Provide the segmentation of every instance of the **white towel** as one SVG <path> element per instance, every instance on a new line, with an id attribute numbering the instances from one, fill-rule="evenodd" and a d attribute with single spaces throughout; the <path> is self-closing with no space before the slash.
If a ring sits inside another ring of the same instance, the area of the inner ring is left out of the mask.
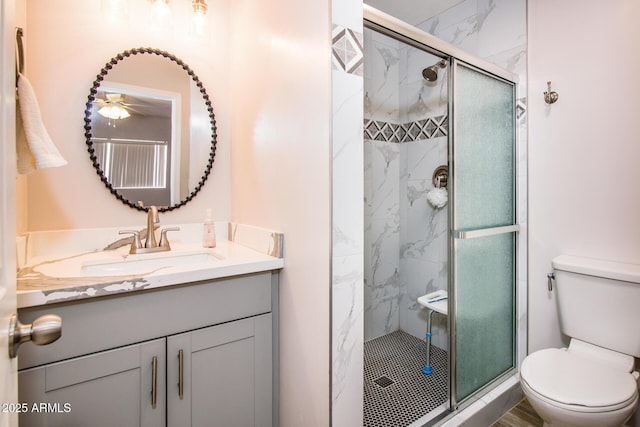
<path id="1" fill-rule="evenodd" d="M 16 135 L 17 165 L 19 174 L 27 174 L 37 169 L 63 166 L 67 163 L 58 150 L 51 139 L 42 121 L 40 111 L 35 93 L 30 83 L 24 75 L 18 74 L 18 89 Z"/>

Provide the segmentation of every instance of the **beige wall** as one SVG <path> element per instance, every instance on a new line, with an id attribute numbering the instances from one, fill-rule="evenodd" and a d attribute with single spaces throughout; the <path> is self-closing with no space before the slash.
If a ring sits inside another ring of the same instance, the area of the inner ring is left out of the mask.
<path id="1" fill-rule="evenodd" d="M 232 201 L 233 219 L 238 222 L 278 229 L 285 234 L 285 267 L 281 275 L 280 292 L 281 314 L 280 322 L 281 406 L 282 427 L 315 426 L 329 426 L 329 327 L 330 261 L 331 153 L 330 149 L 331 111 L 330 15 L 328 1 L 273 0 L 234 0 L 231 7 L 232 29 L 231 69 L 233 98 L 232 133 Z"/>
<path id="2" fill-rule="evenodd" d="M 640 59 L 637 43 L 640 38 L 640 2 L 617 0 L 608 2 L 573 0 L 537 0 L 528 2 L 529 36 L 529 208 L 529 353 L 542 348 L 562 345 L 553 293 L 547 291 L 546 274 L 551 271 L 551 258 L 563 253 L 634 263 L 640 263 L 640 121 L 637 116 L 640 93 Z M 543 100 L 547 80 L 552 81 L 552 89 L 558 92 L 560 101 L 548 107 Z"/>
<path id="3" fill-rule="evenodd" d="M 185 60 L 202 80 L 214 104 L 219 137 L 213 173 L 202 192 L 187 207 L 160 215 L 163 223 L 202 221 L 205 208 L 213 207 L 216 220 L 229 220 L 276 229 L 285 233 L 285 266 L 280 279 L 281 426 L 327 426 L 329 422 L 329 337 L 331 170 L 330 133 L 331 127 L 330 80 L 330 18 L 328 2 L 270 1 L 245 0 L 209 2 L 211 39 L 204 46 L 179 35 L 153 36 L 145 33 L 141 11 L 131 10 L 132 24 L 113 31 L 94 11 L 100 2 L 18 0 L 26 5 L 25 27 L 28 59 L 26 73 L 38 95 L 44 123 L 69 165 L 61 168 L 38 171 L 18 181 L 20 216 L 18 223 L 27 231 L 143 224 L 143 214 L 121 204 L 107 192 L 92 167 L 84 144 L 83 115 L 89 89 L 101 67 L 116 53 L 132 47 L 151 46 L 166 50 Z M 146 6 L 148 2 L 128 2 L 134 9 Z"/>
<path id="4" fill-rule="evenodd" d="M 197 222 L 203 220 L 206 208 L 213 208 L 215 220 L 229 220 L 231 216 L 230 191 L 230 95 L 228 85 L 228 2 L 217 1 L 209 6 L 210 31 L 206 39 L 193 40 L 188 33 L 189 2 L 172 2 L 174 9 L 174 32 L 166 31 L 161 34 L 148 34 L 145 24 L 147 2 L 130 2 L 130 23 L 116 26 L 100 15 L 100 1 L 58 0 L 54 2 L 35 0 L 18 0 L 19 10 L 26 9 L 25 17 L 17 16 L 25 30 L 26 54 L 26 74 L 37 94 L 44 123 L 57 146 L 69 163 L 63 167 L 38 171 L 20 179 L 18 189 L 18 224 L 21 231 L 30 231 L 144 224 L 144 214 L 128 207 L 115 199 L 100 181 L 91 164 L 84 142 L 84 110 L 91 85 L 104 64 L 121 51 L 135 47 L 152 47 L 165 50 L 184 60 L 195 72 L 203 83 L 212 101 L 218 127 L 218 142 L 213 170 L 201 193 L 189 204 L 175 211 L 161 214 L 161 223 Z"/>

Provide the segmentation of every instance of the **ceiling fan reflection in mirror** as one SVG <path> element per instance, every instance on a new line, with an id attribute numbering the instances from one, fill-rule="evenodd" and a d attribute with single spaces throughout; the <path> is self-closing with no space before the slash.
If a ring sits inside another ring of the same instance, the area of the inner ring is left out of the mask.
<path id="1" fill-rule="evenodd" d="M 128 118 L 132 115 L 143 116 L 149 116 L 170 117 L 170 106 L 161 100 L 152 99 L 139 95 L 120 92 L 107 92 L 99 91 L 97 97 L 94 101 L 94 106 L 97 107 L 97 114 L 109 120 L 109 126 L 115 127 L 115 121 Z"/>
<path id="2" fill-rule="evenodd" d="M 164 95 L 151 94 L 144 88 L 104 82 L 106 86 L 105 90 L 98 91 L 96 97 L 93 102 L 94 110 L 101 116 L 108 120 L 108 126 L 115 127 L 115 121 L 128 118 L 132 116 L 147 117 L 171 118 L 171 111 L 172 107 L 170 101 L 171 95 Z"/>
<path id="3" fill-rule="evenodd" d="M 124 97 L 122 94 L 112 93 L 108 93 L 104 95 L 106 99 L 96 99 L 95 102 L 99 107 L 98 114 L 110 120 L 115 120 L 124 119 L 130 117 L 130 113 L 127 109 L 128 105 L 124 103 Z M 113 126 L 115 126 L 115 122 L 113 122 Z"/>

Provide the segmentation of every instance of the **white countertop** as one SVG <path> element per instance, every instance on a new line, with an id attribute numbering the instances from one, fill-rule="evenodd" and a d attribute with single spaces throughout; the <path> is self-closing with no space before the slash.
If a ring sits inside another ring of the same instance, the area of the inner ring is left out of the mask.
<path id="1" fill-rule="evenodd" d="M 33 255 L 29 257 L 29 262 L 19 270 L 17 278 L 17 298 L 18 308 L 22 308 L 54 303 L 146 290 L 254 273 L 276 270 L 284 268 L 284 260 L 281 255 L 281 234 L 234 224 L 230 224 L 229 236 L 236 241 L 225 240 L 219 241 L 214 249 L 203 249 L 198 243 L 179 241 L 171 244 L 173 251 L 129 256 L 127 246 L 112 250 L 96 250 L 74 253 L 67 250 L 59 259 L 48 254 L 44 256 Z M 155 259 L 160 262 L 124 273 L 110 274 L 107 270 L 98 272 L 82 269 L 89 263 L 107 262 L 111 260 L 138 259 L 148 260 Z M 194 252 L 206 255 L 195 262 L 186 262 L 180 265 L 173 265 L 171 257 Z M 273 245 L 267 241 L 278 241 L 278 251 L 273 251 Z M 243 235 L 252 237 L 245 241 Z M 237 242 L 242 240 L 247 246 Z"/>

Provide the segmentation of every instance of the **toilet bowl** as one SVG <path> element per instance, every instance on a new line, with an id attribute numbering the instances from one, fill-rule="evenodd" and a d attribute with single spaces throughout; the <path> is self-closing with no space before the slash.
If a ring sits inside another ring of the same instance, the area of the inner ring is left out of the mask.
<path id="1" fill-rule="evenodd" d="M 639 374 L 635 370 L 635 358 L 640 356 L 640 265 L 562 255 L 553 259 L 555 286 L 551 291 L 556 295 L 561 332 L 571 340 L 568 348 L 550 348 L 537 351 L 525 357 L 520 369 L 520 382 L 524 393 L 531 405 L 549 427 L 621 427 L 637 409 L 639 400 L 638 385 Z"/>
<path id="2" fill-rule="evenodd" d="M 627 367 L 604 360 L 573 350 L 570 345 L 570 349 L 547 349 L 536 352 L 525 358 L 520 371 L 521 387 L 530 404 L 545 422 L 545 426 L 574 427 L 621 427 L 633 414 L 638 406 L 637 373 L 630 373 Z"/>

